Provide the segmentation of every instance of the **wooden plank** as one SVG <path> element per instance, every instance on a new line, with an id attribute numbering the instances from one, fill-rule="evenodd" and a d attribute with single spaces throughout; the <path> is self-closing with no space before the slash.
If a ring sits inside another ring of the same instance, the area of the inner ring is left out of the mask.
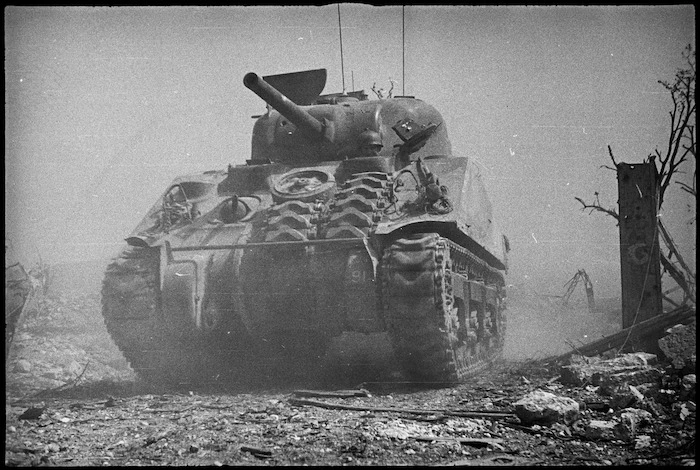
<path id="1" fill-rule="evenodd" d="M 586 356 L 592 356 L 597 355 L 615 348 L 619 348 L 624 345 L 629 347 L 630 339 L 634 339 L 647 338 L 655 335 L 661 338 L 666 329 L 679 323 L 688 323 L 696 316 L 696 310 L 688 306 L 683 306 L 670 312 L 658 315 L 612 334 L 599 340 L 577 348 L 576 351 L 572 351 L 561 355 L 544 359 L 543 362 L 558 361 L 566 359 L 574 354 L 578 354 Z"/>

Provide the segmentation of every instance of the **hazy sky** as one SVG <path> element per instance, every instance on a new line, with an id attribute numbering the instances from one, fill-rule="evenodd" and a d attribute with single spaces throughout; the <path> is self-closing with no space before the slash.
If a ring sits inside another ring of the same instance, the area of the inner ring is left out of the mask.
<path id="1" fill-rule="evenodd" d="M 264 111 L 264 103 L 241 83 L 249 71 L 264 75 L 327 67 L 329 78 L 324 93 L 343 91 L 337 5 L 319 7 L 5 7 L 5 132 L 6 234 L 19 254 L 33 261 L 39 253 L 45 261 L 88 260 L 117 254 L 125 238 L 176 176 L 244 163 L 250 155 L 251 116 Z M 405 72 L 402 68 L 402 7 L 377 7 L 342 3 L 341 14 L 346 89 L 389 88 L 389 79 L 397 81 L 395 91 L 416 96 L 436 106 L 443 113 L 455 155 L 471 157 L 482 169 L 498 223 L 511 242 L 509 282 L 561 294 L 561 287 L 579 268 L 587 269 L 600 296 L 619 294 L 619 233 L 612 218 L 583 212 L 575 197 L 591 200 L 597 190 L 604 205 L 617 206 L 616 174 L 599 166 L 609 164 L 608 144 L 619 161 L 640 162 L 657 147 L 663 150 L 669 132 L 670 95 L 656 81 L 673 79 L 676 69 L 684 65 L 681 54 L 686 44 L 695 43 L 695 9 L 691 6 L 595 7 L 509 7 L 408 6 L 405 10 Z M 695 226 L 687 223 L 696 212 L 685 194 L 673 188 L 662 216 L 689 262 L 695 263 Z"/>

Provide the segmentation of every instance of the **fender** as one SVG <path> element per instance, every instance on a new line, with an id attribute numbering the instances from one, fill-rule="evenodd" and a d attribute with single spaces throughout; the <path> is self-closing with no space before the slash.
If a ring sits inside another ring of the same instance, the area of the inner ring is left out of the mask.
<path id="1" fill-rule="evenodd" d="M 162 303 L 162 314 L 168 317 L 173 328 L 179 329 L 180 335 L 188 336 L 199 333 L 207 333 L 207 326 L 211 326 L 211 321 L 205 321 L 203 313 L 205 290 L 208 274 L 208 268 L 213 262 L 213 253 L 193 253 L 182 259 L 176 259 L 173 254 L 170 242 L 166 241 L 161 245 L 160 260 L 160 288 Z"/>

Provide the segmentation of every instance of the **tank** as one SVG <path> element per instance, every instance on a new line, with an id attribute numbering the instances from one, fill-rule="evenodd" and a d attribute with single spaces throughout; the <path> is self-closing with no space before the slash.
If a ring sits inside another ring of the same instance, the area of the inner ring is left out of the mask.
<path id="1" fill-rule="evenodd" d="M 478 168 L 466 157 L 454 156 L 444 120 L 436 108 L 410 95 L 371 100 L 363 91 L 321 95 L 326 82 L 325 68 L 263 77 L 248 72 L 242 83 L 266 103 L 266 113 L 254 117 L 251 157 L 245 164 L 175 178 L 126 240 L 126 246 L 107 268 L 102 289 L 103 314 L 107 329 L 135 371 L 146 380 L 209 381 L 221 375 L 241 373 L 243 366 L 276 358 L 310 367 L 319 362 L 329 344 L 343 333 L 382 334 L 389 339 L 399 368 L 409 380 L 425 382 L 460 382 L 499 359 L 505 340 L 505 281 L 508 241 L 493 222 L 492 209 Z"/>

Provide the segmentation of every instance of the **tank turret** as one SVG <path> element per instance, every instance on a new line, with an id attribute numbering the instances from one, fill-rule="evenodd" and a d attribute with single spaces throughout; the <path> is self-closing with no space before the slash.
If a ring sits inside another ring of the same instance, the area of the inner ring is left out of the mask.
<path id="1" fill-rule="evenodd" d="M 244 85 L 256 94 L 290 121 L 302 131 L 312 138 L 320 138 L 326 135 L 326 124 L 315 118 L 302 108 L 296 104 L 262 79 L 257 74 L 250 72 L 244 76 Z"/>

